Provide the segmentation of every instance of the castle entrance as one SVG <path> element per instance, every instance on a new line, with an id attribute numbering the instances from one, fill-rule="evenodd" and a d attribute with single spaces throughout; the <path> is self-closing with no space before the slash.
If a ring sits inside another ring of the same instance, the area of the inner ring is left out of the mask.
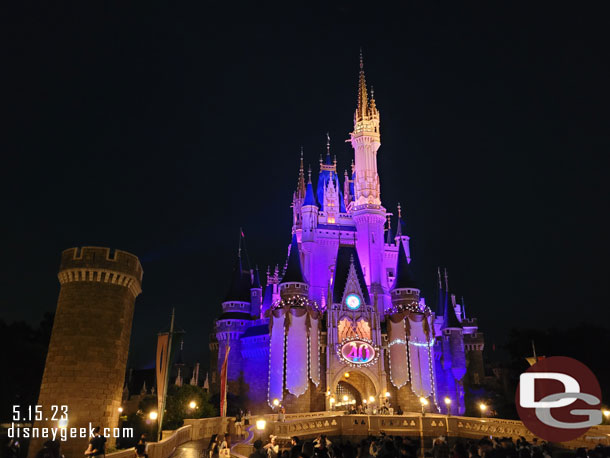
<path id="1" fill-rule="evenodd" d="M 359 369 L 348 369 L 336 375 L 331 391 L 335 402 L 333 408 L 341 410 L 346 410 L 351 405 L 357 406 L 369 403 L 376 403 L 380 394 L 378 389 L 371 377 Z"/>

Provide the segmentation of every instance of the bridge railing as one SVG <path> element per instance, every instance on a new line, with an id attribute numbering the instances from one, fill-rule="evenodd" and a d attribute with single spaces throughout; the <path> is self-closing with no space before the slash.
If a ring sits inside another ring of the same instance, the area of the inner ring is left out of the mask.
<path id="1" fill-rule="evenodd" d="M 176 449 L 180 445 L 191 440 L 192 440 L 192 425 L 186 425 L 174 431 L 167 437 L 158 442 L 149 442 L 148 444 L 147 451 L 149 458 L 168 458 Z M 106 457 L 111 458 L 135 458 L 135 448 L 131 448 L 107 454 Z"/>

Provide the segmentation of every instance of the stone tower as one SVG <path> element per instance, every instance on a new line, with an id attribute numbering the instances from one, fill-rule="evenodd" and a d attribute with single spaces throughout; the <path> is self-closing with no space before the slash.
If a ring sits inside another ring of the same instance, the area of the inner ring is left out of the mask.
<path id="1" fill-rule="evenodd" d="M 52 333 L 41 386 L 38 403 L 43 409 L 42 421 L 35 423 L 36 427 L 58 427 L 58 420 L 52 421 L 52 406 L 68 405 L 68 428 L 95 426 L 106 428 L 117 428 L 128 353 L 135 299 L 140 294 L 143 270 L 137 257 L 127 252 L 100 247 L 67 248 L 62 254 L 58 277 L 61 285 Z M 67 442 L 62 442 L 62 453 L 68 458 L 81 457 L 87 446 L 88 438 L 68 438 Z M 40 449 L 45 439 L 32 440 L 29 454 L 30 458 Z M 114 439 L 109 439 L 107 445 L 114 443 Z"/>

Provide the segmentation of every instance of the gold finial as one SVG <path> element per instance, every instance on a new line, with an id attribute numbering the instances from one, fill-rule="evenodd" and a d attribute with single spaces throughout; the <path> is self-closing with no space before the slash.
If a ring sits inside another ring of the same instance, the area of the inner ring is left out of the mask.
<path id="1" fill-rule="evenodd" d="M 363 56 L 362 47 L 360 47 L 360 69 L 363 70 Z"/>
<path id="2" fill-rule="evenodd" d="M 328 131 L 327 134 L 327 155 L 330 155 L 330 136 Z"/>
<path id="3" fill-rule="evenodd" d="M 401 217 L 401 205 L 402 204 L 398 203 L 397 207 L 398 215 L 399 220 Z"/>
<path id="4" fill-rule="evenodd" d="M 312 182 L 311 178 L 312 172 L 311 165 L 309 165 L 308 168 L 308 184 L 311 184 Z"/>

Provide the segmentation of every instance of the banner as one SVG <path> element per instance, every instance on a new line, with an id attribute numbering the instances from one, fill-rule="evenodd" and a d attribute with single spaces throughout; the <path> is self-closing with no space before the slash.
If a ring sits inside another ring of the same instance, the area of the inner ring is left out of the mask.
<path id="1" fill-rule="evenodd" d="M 230 350 L 230 345 L 228 345 L 226 351 L 223 364 L 221 369 L 220 392 L 220 416 L 225 418 L 227 407 L 227 384 L 228 358 Z"/>
<path id="2" fill-rule="evenodd" d="M 163 398 L 165 385 L 167 378 L 167 373 L 169 369 L 169 362 L 170 358 L 169 349 L 169 333 L 158 334 L 156 361 L 156 375 L 158 407 L 157 411 L 160 416 L 163 411 Z"/>

